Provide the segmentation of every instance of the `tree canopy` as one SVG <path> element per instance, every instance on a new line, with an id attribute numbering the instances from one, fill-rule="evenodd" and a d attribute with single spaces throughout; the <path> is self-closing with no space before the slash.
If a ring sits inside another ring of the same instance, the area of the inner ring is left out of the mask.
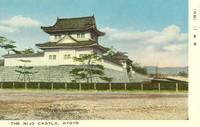
<path id="1" fill-rule="evenodd" d="M 16 50 L 15 41 L 10 40 L 2 36 L 0 36 L 0 48 L 2 48 L 8 51 L 8 54 L 11 50 L 12 51 L 16 53 L 18 53 L 20 52 Z"/>
<path id="2" fill-rule="evenodd" d="M 30 54 L 34 53 L 34 50 L 32 48 L 29 48 L 25 49 L 19 52 L 22 54 Z"/>
<path id="3" fill-rule="evenodd" d="M 39 72 L 34 72 L 32 71 L 33 67 L 31 66 L 26 66 L 26 63 L 32 62 L 30 60 L 26 60 L 20 59 L 22 60 L 18 60 L 20 61 L 25 65 L 21 66 L 17 66 L 17 69 L 14 71 L 17 72 L 19 74 L 18 79 L 20 79 L 24 81 L 25 83 L 28 79 L 28 81 L 32 80 L 30 78 L 30 76 L 35 74 Z"/>
<path id="4" fill-rule="evenodd" d="M 135 72 L 137 72 L 141 74 L 145 74 L 146 76 L 147 72 L 147 70 L 144 66 L 143 68 L 140 63 L 134 62 L 136 63 L 132 63 L 131 66 Z"/>
<path id="5" fill-rule="evenodd" d="M 188 77 L 188 73 L 185 71 L 180 71 L 177 75 L 179 76 Z"/>
<path id="6" fill-rule="evenodd" d="M 73 80 L 74 82 L 78 82 L 77 81 L 85 79 L 87 81 L 85 82 L 90 82 L 92 83 L 94 78 L 99 78 L 105 81 L 109 81 L 108 82 L 112 81 L 112 78 L 106 76 L 104 72 L 104 66 L 99 64 L 98 65 L 98 61 L 101 61 L 102 58 L 95 53 L 91 53 L 93 54 L 83 54 L 78 57 L 75 57 L 73 58 L 75 62 L 77 62 L 81 65 L 79 66 L 78 66 L 70 71 L 71 76 L 72 74 Z"/>

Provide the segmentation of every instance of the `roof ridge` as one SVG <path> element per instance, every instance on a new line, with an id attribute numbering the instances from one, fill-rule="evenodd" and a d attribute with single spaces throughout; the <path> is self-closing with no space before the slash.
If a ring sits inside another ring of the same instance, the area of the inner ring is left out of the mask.
<path id="1" fill-rule="evenodd" d="M 93 16 L 86 16 L 78 17 L 66 18 L 61 18 L 57 17 L 58 20 L 64 20 L 71 19 L 75 19 L 88 18 L 94 18 L 94 14 Z"/>

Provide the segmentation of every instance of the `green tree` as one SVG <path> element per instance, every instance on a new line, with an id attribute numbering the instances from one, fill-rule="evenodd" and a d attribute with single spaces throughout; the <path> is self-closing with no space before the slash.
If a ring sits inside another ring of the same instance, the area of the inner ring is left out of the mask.
<path id="1" fill-rule="evenodd" d="M 10 51 L 12 51 L 16 53 L 18 53 L 20 52 L 15 49 L 16 48 L 15 43 L 15 42 L 4 37 L 0 36 L 0 48 L 2 48 L 8 51 L 8 53 L 9 55 Z"/>
<path id="2" fill-rule="evenodd" d="M 107 48 L 107 50 L 103 55 L 103 57 L 107 57 L 112 59 L 117 53 L 119 53 L 115 48 L 111 47 L 112 48 Z"/>
<path id="3" fill-rule="evenodd" d="M 102 58 L 95 53 L 91 53 L 93 54 L 83 54 L 78 57 L 75 57 L 73 58 L 75 62 L 77 62 L 81 65 L 79 66 L 78 66 L 70 71 L 70 73 L 74 79 L 72 81 L 76 82 L 80 80 L 85 79 L 87 83 L 91 82 L 92 84 L 94 77 L 99 78 L 105 81 L 111 82 L 112 80 L 112 78 L 106 76 L 104 72 L 104 66 L 96 63 L 99 61 L 101 61 Z"/>
<path id="4" fill-rule="evenodd" d="M 31 48 L 26 48 L 28 49 L 25 49 L 19 52 L 22 54 L 33 54 L 34 52 L 35 51 Z"/>
<path id="5" fill-rule="evenodd" d="M 8 55 L 10 52 L 11 51 L 12 51 L 17 54 L 30 54 L 34 53 L 34 50 L 32 48 L 28 48 L 21 51 L 17 50 L 16 49 L 15 43 L 17 42 L 8 39 L 4 37 L 0 36 L 0 48 L 2 48 L 8 51 Z"/>
<path id="6" fill-rule="evenodd" d="M 23 66 L 17 66 L 17 69 L 14 71 L 17 72 L 19 74 L 18 79 L 24 80 L 23 81 L 25 84 L 28 80 L 29 83 L 31 79 L 30 80 L 30 76 L 38 72 L 34 72 L 32 71 L 33 67 L 31 66 L 27 66 L 26 63 L 32 62 L 29 60 L 18 60 L 21 61 L 23 64 Z"/>
<path id="7" fill-rule="evenodd" d="M 144 66 L 143 68 L 139 63 L 135 62 L 136 63 L 132 63 L 131 66 L 134 71 L 139 73 L 142 74 L 146 75 L 147 74 L 147 70 Z"/>
<path id="8" fill-rule="evenodd" d="M 188 77 L 188 73 L 184 71 L 180 71 L 177 75 L 179 76 Z"/>

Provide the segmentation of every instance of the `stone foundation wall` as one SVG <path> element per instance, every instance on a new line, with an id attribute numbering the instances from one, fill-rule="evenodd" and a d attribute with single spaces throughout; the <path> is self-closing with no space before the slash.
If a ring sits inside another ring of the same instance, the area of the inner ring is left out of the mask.
<path id="1" fill-rule="evenodd" d="M 75 67 L 74 65 L 70 65 L 68 66 L 48 66 L 34 67 L 32 70 L 32 72 L 37 72 L 36 74 L 32 75 L 30 75 L 30 81 L 35 82 L 72 82 L 70 81 L 74 78 L 72 77 L 71 77 L 69 73 Z M 111 69 L 109 69 L 105 68 L 105 73 L 107 77 L 111 77 L 113 78 L 112 82 L 119 83 L 119 82 L 123 83 L 127 82 L 138 82 L 147 81 L 148 79 L 148 77 L 141 75 L 137 73 L 130 75 L 128 75 L 126 71 L 118 71 Z M 19 69 L 16 67 L 10 67 L 0 66 L 0 82 L 6 81 L 8 82 L 23 81 L 23 76 L 22 74 L 19 78 L 19 72 L 18 74 L 15 70 Z M 102 83 L 106 81 L 96 78 L 92 80 L 94 81 L 92 82 L 97 82 Z M 80 81 L 83 82 L 85 82 L 85 80 Z"/>
<path id="2" fill-rule="evenodd" d="M 74 78 L 72 77 L 71 77 L 69 73 L 75 66 L 71 65 L 72 66 L 47 66 L 35 67 L 30 71 L 34 72 L 38 72 L 36 74 L 32 75 L 29 76 L 31 81 L 34 82 L 72 82 L 70 81 Z M 19 72 L 18 74 L 15 70 L 19 69 L 16 67 L 9 67 L 1 66 L 0 69 L 0 81 L 21 81 L 23 80 L 23 76 L 22 74 L 19 78 Z M 105 71 L 106 76 L 114 78 L 112 82 L 129 82 L 129 79 L 127 74 L 126 71 L 118 71 L 106 68 Z M 106 82 L 98 78 L 93 79 L 94 82 Z M 82 81 L 83 82 L 86 80 Z"/>

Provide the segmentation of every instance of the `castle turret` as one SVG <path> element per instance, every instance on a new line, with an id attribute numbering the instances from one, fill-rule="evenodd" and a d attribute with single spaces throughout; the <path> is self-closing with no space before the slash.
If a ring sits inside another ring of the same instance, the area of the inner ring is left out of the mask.
<path id="1" fill-rule="evenodd" d="M 87 17 L 69 18 L 58 18 L 57 16 L 57 19 L 56 23 L 52 26 L 48 26 L 46 27 L 42 26 L 41 29 L 44 29 L 42 30 L 50 35 L 50 41 L 55 42 L 57 41 L 66 35 L 71 35 L 74 39 L 81 40 L 90 40 L 88 39 L 98 42 L 98 37 L 101 36 L 105 35 L 105 33 L 98 30 L 96 24 L 95 17 L 93 16 L 89 16 Z"/>

